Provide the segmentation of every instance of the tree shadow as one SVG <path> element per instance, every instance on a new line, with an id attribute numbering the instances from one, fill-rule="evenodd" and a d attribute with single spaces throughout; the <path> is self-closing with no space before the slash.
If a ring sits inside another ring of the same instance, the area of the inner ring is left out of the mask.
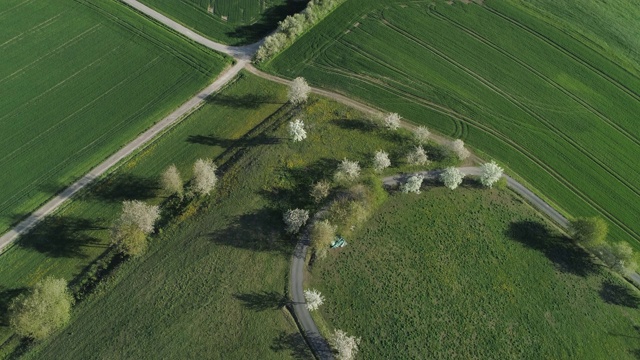
<path id="1" fill-rule="evenodd" d="M 210 240 L 223 245 L 254 251 L 272 252 L 279 253 L 286 257 L 290 256 L 295 245 L 284 232 L 284 224 L 282 218 L 282 212 L 274 209 L 263 208 L 255 212 L 238 216 L 224 229 L 208 234 Z"/>
<path id="2" fill-rule="evenodd" d="M 352 119 L 340 118 L 329 121 L 333 124 L 344 130 L 354 130 L 362 132 L 372 132 L 377 129 L 376 125 L 370 120 L 364 119 Z"/>
<path id="3" fill-rule="evenodd" d="M 575 245 L 570 239 L 565 237 L 553 236 L 545 225 L 534 221 L 518 221 L 510 224 L 507 234 L 510 238 L 519 242 L 529 248 L 537 250 L 543 253 L 554 265 L 559 271 L 585 277 L 598 271 L 598 267 L 593 261 L 592 257 L 584 250 Z"/>
<path id="4" fill-rule="evenodd" d="M 233 95 L 217 94 L 217 95 L 206 98 L 206 103 L 229 107 L 243 109 L 257 109 L 263 104 L 282 104 L 282 102 L 278 102 L 271 96 L 260 94 Z"/>
<path id="5" fill-rule="evenodd" d="M 313 183 L 323 179 L 328 179 L 332 177 L 337 168 L 339 161 L 335 159 L 326 158 L 322 158 L 306 166 L 292 169 L 284 167 L 276 170 L 274 176 L 285 180 L 285 182 L 292 185 L 291 187 L 274 187 L 260 191 L 262 195 L 270 202 L 272 206 L 279 209 L 298 208 L 306 208 L 315 206 L 309 193 Z"/>
<path id="6" fill-rule="evenodd" d="M 101 244 L 100 240 L 86 233 L 86 231 L 104 230 L 109 228 L 100 225 L 101 219 L 96 220 L 65 216 L 49 216 L 44 219 L 32 230 L 17 240 L 17 245 L 26 248 L 33 249 L 48 256 L 57 258 L 64 257 L 75 257 L 82 258 L 87 257 L 83 249 L 87 247 L 97 247 L 106 248 L 106 245 Z"/>
<path id="7" fill-rule="evenodd" d="M 277 310 L 287 305 L 288 299 L 283 295 L 277 292 L 271 291 L 264 291 L 262 292 L 256 292 L 241 294 L 234 294 L 233 297 L 242 302 L 243 306 L 248 309 L 255 311 Z"/>
<path id="8" fill-rule="evenodd" d="M 0 287 L 0 326 L 9 326 L 8 310 L 11 303 L 16 297 L 24 293 L 29 289 L 23 288 L 5 289 L 4 287 Z"/>
<path id="9" fill-rule="evenodd" d="M 637 309 L 640 305 L 640 298 L 637 293 L 630 288 L 622 284 L 615 283 L 609 279 L 602 283 L 602 287 L 599 293 L 601 298 L 607 303 L 615 305 L 618 305 Z"/>
<path id="10" fill-rule="evenodd" d="M 629 350 L 630 355 L 634 357 L 636 359 L 640 359 L 640 349 L 632 349 L 634 350 Z"/>
<path id="11" fill-rule="evenodd" d="M 233 30 L 226 33 L 229 37 L 245 39 L 250 43 L 257 41 L 273 32 L 277 28 L 278 22 L 290 15 L 300 12 L 305 8 L 307 3 L 306 1 L 292 0 L 288 0 L 285 4 L 274 6 L 264 11 L 261 15 L 260 19 L 252 24 L 240 26 L 237 27 Z"/>
<path id="12" fill-rule="evenodd" d="M 125 200 L 146 200 L 154 197 L 156 192 L 159 188 L 157 179 L 148 178 L 130 174 L 119 174 L 104 180 L 92 188 L 90 196 L 97 199 L 108 202 L 121 202 Z"/>
<path id="13" fill-rule="evenodd" d="M 191 135 L 187 138 L 187 142 L 195 144 L 200 144 L 210 146 L 217 146 L 228 149 L 231 148 L 245 147 L 263 145 L 267 145 L 278 144 L 282 142 L 282 138 L 272 137 L 262 134 L 261 134 L 251 138 L 229 139 L 225 139 L 212 135 Z"/>
<path id="14" fill-rule="evenodd" d="M 288 352 L 288 355 L 295 359 L 308 359 L 312 358 L 309 348 L 303 337 L 300 333 L 292 333 L 288 334 L 283 331 L 272 341 L 271 349 L 276 352 Z"/>

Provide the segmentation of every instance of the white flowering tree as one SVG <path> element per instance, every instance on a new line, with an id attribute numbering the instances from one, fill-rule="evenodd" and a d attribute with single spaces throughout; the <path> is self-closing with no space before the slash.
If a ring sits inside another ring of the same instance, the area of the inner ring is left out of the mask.
<path id="1" fill-rule="evenodd" d="M 289 88 L 288 95 L 289 102 L 294 105 L 298 105 L 307 101 L 309 92 L 310 92 L 310 88 L 305 79 L 301 77 L 296 77 L 291 83 Z"/>
<path id="2" fill-rule="evenodd" d="M 344 180 L 351 181 L 357 179 L 360 175 L 361 169 L 357 161 L 351 161 L 345 158 L 344 158 L 338 166 L 338 170 L 335 176 L 338 181 Z"/>
<path id="3" fill-rule="evenodd" d="M 446 187 L 452 190 L 456 189 L 462 182 L 464 175 L 460 170 L 454 167 L 448 167 L 440 174 L 440 178 Z"/>
<path id="4" fill-rule="evenodd" d="M 401 191 L 404 193 L 413 193 L 420 194 L 420 190 L 425 176 L 417 174 L 419 175 L 414 175 L 408 178 L 406 182 L 406 183 L 401 186 Z"/>
<path id="5" fill-rule="evenodd" d="M 381 172 L 385 169 L 391 166 L 391 161 L 390 161 L 388 153 L 385 152 L 381 150 L 380 150 L 375 153 L 373 161 L 374 170 L 377 172 Z"/>
<path id="6" fill-rule="evenodd" d="M 504 171 L 496 162 L 492 160 L 491 162 L 481 165 L 481 172 L 480 181 L 482 185 L 491 188 L 502 176 Z"/>
<path id="7" fill-rule="evenodd" d="M 288 127 L 290 136 L 293 142 L 298 142 L 303 140 L 307 138 L 307 134 L 304 128 L 304 123 L 300 119 L 296 119 L 296 120 L 289 122 L 289 126 Z"/>
<path id="8" fill-rule="evenodd" d="M 123 201 L 122 208 L 122 212 L 119 220 L 119 224 L 124 225 L 133 225 L 145 234 L 149 234 L 153 232 L 156 221 L 160 218 L 160 206 L 148 205 L 141 201 L 134 200 L 132 201 Z"/>
<path id="9" fill-rule="evenodd" d="M 161 177 L 161 185 L 163 190 L 168 194 L 175 194 L 182 195 L 183 191 L 183 182 L 181 178 L 180 174 L 176 166 L 172 163 L 164 172 Z"/>
<path id="10" fill-rule="evenodd" d="M 216 165 L 214 164 L 212 160 L 207 158 L 208 159 L 199 159 L 194 163 L 193 172 L 193 178 L 192 189 L 196 194 L 203 195 L 208 195 L 214 188 L 217 182 L 217 177 L 215 173 L 217 169 Z"/>
<path id="11" fill-rule="evenodd" d="M 358 351 L 358 347 L 361 342 L 361 338 L 357 338 L 354 336 L 350 336 L 345 332 L 341 330 L 335 330 L 333 334 L 328 338 L 330 344 L 337 352 L 337 360 L 350 360 L 354 359 Z"/>
<path id="12" fill-rule="evenodd" d="M 414 130 L 413 134 L 416 141 L 421 145 L 425 144 L 428 140 L 430 136 L 430 132 L 426 126 L 419 126 Z"/>
<path id="13" fill-rule="evenodd" d="M 306 302 L 307 307 L 309 311 L 314 311 L 318 309 L 324 302 L 324 298 L 320 292 L 314 289 L 308 289 L 304 291 L 304 295 Z"/>
<path id="14" fill-rule="evenodd" d="M 407 156 L 407 162 L 412 165 L 424 165 L 428 163 L 429 162 L 428 157 L 425 150 L 424 149 L 421 145 L 415 147 L 413 151 L 410 152 Z"/>
<path id="15" fill-rule="evenodd" d="M 464 143 L 461 139 L 458 139 L 451 142 L 450 141 L 449 147 L 452 152 L 456 154 L 456 155 L 460 160 L 464 160 L 468 158 L 470 156 L 470 152 L 466 149 Z"/>
<path id="16" fill-rule="evenodd" d="M 388 113 L 383 119 L 383 123 L 386 128 L 390 130 L 397 130 L 400 126 L 400 122 L 401 116 L 397 113 Z"/>
<path id="17" fill-rule="evenodd" d="M 304 226 L 309 218 L 309 214 L 308 210 L 300 209 L 288 209 L 283 215 L 283 220 L 286 226 L 286 232 L 292 234 L 298 233 L 301 227 Z"/>

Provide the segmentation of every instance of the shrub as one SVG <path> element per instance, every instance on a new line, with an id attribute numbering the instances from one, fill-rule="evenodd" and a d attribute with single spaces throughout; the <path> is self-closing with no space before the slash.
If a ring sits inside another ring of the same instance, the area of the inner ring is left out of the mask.
<path id="1" fill-rule="evenodd" d="M 578 242 L 588 246 L 592 246 L 600 244 L 604 242 L 608 233 L 608 225 L 601 217 L 591 217 L 589 218 L 578 218 L 570 222 L 570 231 L 574 239 Z"/>
<path id="2" fill-rule="evenodd" d="M 194 163 L 193 172 L 193 178 L 192 189 L 196 194 L 203 195 L 208 195 L 214 188 L 217 182 L 217 177 L 215 171 L 218 169 L 211 159 L 199 159 Z"/>
<path id="3" fill-rule="evenodd" d="M 448 167 L 440 174 L 440 178 L 443 182 L 446 187 L 452 190 L 456 189 L 462 182 L 464 175 L 460 170 L 454 167 Z"/>
<path id="4" fill-rule="evenodd" d="M 63 279 L 58 279 L 51 277 L 47 277 L 36 284 L 27 295 L 20 296 L 12 301 L 9 310 L 9 324 L 18 335 L 31 338 L 37 340 L 42 340 L 58 329 L 62 327 L 69 321 L 71 309 L 74 300 L 67 287 L 67 282 Z"/>
<path id="5" fill-rule="evenodd" d="M 289 122 L 289 128 L 288 126 L 290 136 L 293 142 L 298 142 L 304 140 L 307 136 L 306 132 L 304 128 L 304 124 L 300 119 L 296 119 L 296 120 Z"/>
<path id="6" fill-rule="evenodd" d="M 456 154 L 456 155 L 460 160 L 464 160 L 468 158 L 470 156 L 470 152 L 465 148 L 464 143 L 462 140 L 458 139 L 453 141 L 449 144 L 450 151 L 451 151 Z"/>
<path id="7" fill-rule="evenodd" d="M 336 235 L 336 227 L 331 224 L 328 220 L 324 220 L 315 222 L 310 233 L 310 244 L 319 258 L 323 258 L 326 254 L 326 249 L 330 246 L 331 242 L 335 239 Z"/>
<path id="8" fill-rule="evenodd" d="M 409 178 L 406 183 L 401 186 L 401 191 L 404 193 L 408 193 L 412 192 L 420 195 L 420 191 L 424 177 L 421 175 L 414 175 L 410 177 Z"/>
<path id="9" fill-rule="evenodd" d="M 502 176 L 504 171 L 494 160 L 488 163 L 484 163 L 481 167 L 481 173 L 480 180 L 481 184 L 487 187 L 491 188 Z"/>
<path id="10" fill-rule="evenodd" d="M 414 147 L 414 150 L 407 155 L 407 162 L 412 165 L 424 165 L 428 163 L 428 159 L 427 155 L 425 151 L 421 145 Z"/>
<path id="11" fill-rule="evenodd" d="M 375 153 L 373 161 L 373 166 L 375 171 L 377 172 L 381 172 L 385 169 L 392 165 L 387 152 L 380 150 Z"/>
<path id="12" fill-rule="evenodd" d="M 312 187 L 310 193 L 311 197 L 313 198 L 315 203 L 319 203 L 326 198 L 329 194 L 331 189 L 331 185 L 328 181 L 324 180 L 315 183 Z"/>

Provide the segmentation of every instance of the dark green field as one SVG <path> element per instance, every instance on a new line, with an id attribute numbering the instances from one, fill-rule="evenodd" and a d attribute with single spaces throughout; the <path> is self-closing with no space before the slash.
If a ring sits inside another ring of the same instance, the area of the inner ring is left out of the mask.
<path id="1" fill-rule="evenodd" d="M 0 86 L 3 90 L 0 105 L 0 186 L 0 234 L 46 200 L 103 160 L 212 81 L 229 61 L 220 55 L 184 40 L 136 14 L 117 1 L 77 1 L 67 0 L 37 1 L 11 1 L 0 1 Z"/>
<path id="2" fill-rule="evenodd" d="M 141 0 L 141 2 L 172 18 L 186 26 L 191 28 L 205 36 L 222 43 L 232 45 L 242 45 L 256 42 L 273 31 L 277 28 L 277 23 L 282 20 L 288 15 L 301 11 L 306 6 L 306 1 L 286 0 L 155 0 Z"/>
<path id="3" fill-rule="evenodd" d="M 539 14 L 517 6 L 516 2 L 486 1 L 482 4 L 455 2 L 451 6 L 443 1 L 430 2 L 350 0 L 344 4 L 264 68 L 288 77 L 303 76 L 315 84 L 355 96 L 386 110 L 396 112 L 416 123 L 425 124 L 444 134 L 462 138 L 473 147 L 504 163 L 511 170 L 524 178 L 565 212 L 573 216 L 602 215 L 611 225 L 611 237 L 616 240 L 627 240 L 640 248 L 640 222 L 636 221 L 640 208 L 640 169 L 637 165 L 640 137 L 637 115 L 640 111 L 640 80 L 635 69 L 610 61 L 608 53 L 615 52 L 622 58 L 626 50 L 612 42 L 605 52 L 588 39 L 590 33 L 601 30 L 606 39 L 616 36 L 602 20 L 592 22 L 591 30 L 580 36 L 548 22 Z M 599 17 L 596 13 L 580 22 L 577 17 L 567 19 L 571 29 Z M 639 28 L 638 22 L 627 21 L 626 25 L 632 33 Z M 624 5 L 603 11 L 610 18 Z M 546 1 L 536 1 L 539 6 L 552 6 Z M 622 17 L 616 25 L 619 30 L 625 23 Z"/>
<path id="4" fill-rule="evenodd" d="M 592 263 L 589 256 L 551 228 L 534 210 L 506 190 L 487 190 L 468 185 L 453 191 L 440 186 L 431 187 L 420 195 L 393 195 L 349 242 L 348 247 L 330 253 L 325 260 L 314 263 L 308 286 L 320 290 L 327 300 L 315 316 L 323 329 L 341 329 L 363 338 L 359 358 L 402 359 L 636 359 L 639 353 L 640 296 L 637 290 L 606 268 Z"/>

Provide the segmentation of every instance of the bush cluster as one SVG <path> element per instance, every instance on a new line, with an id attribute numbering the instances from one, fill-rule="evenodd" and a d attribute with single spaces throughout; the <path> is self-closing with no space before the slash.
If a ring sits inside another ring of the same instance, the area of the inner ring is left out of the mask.
<path id="1" fill-rule="evenodd" d="M 295 41 L 297 37 L 317 23 L 345 0 L 311 0 L 303 12 L 289 16 L 280 22 L 278 27 L 275 33 L 267 37 L 256 53 L 254 61 L 258 62 L 263 62 L 273 57 Z"/>

